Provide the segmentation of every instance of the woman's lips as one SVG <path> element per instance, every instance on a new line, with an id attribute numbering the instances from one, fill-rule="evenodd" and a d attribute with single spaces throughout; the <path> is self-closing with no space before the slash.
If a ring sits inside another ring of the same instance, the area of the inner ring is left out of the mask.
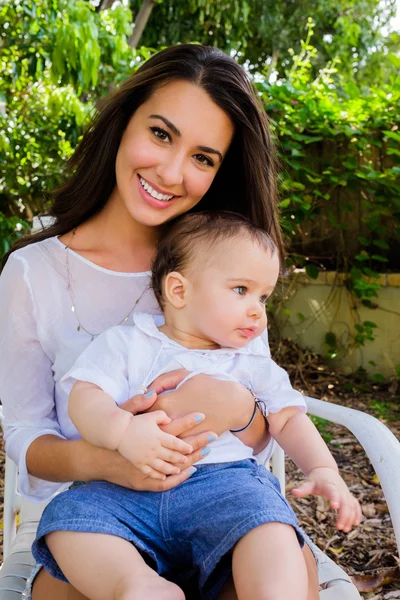
<path id="1" fill-rule="evenodd" d="M 154 198 L 150 193 L 145 190 L 140 181 L 140 177 L 141 176 L 137 175 L 137 183 L 140 195 L 145 202 L 153 207 L 157 208 L 164 209 L 171 205 L 175 199 L 179 198 L 179 196 L 174 196 L 171 200 L 165 201 Z"/>

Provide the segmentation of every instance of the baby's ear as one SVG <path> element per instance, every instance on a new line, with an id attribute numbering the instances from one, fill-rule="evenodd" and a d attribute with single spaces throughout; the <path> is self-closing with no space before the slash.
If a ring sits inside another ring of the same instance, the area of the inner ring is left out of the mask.
<path id="1" fill-rule="evenodd" d="M 186 305 L 186 298 L 188 285 L 188 281 L 181 273 L 177 272 L 171 272 L 166 276 L 164 284 L 164 295 L 167 302 L 171 304 L 176 308 L 184 308 Z"/>

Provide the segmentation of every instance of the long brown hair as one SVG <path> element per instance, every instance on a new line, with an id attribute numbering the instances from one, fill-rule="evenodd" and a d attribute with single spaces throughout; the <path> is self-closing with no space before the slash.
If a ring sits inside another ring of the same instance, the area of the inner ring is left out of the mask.
<path id="1" fill-rule="evenodd" d="M 75 228 L 103 209 L 116 184 L 115 167 L 116 158 L 121 139 L 130 119 L 139 106 L 148 100 L 157 87 L 170 81 L 183 80 L 202 87 L 214 102 L 228 115 L 235 127 L 234 139 L 211 186 L 200 202 L 192 211 L 217 210 L 229 210 L 241 214 L 270 234 L 276 245 L 283 265 L 283 245 L 276 207 L 276 182 L 275 151 L 270 135 L 266 114 L 246 73 L 232 58 L 216 48 L 191 44 L 170 47 L 154 55 L 135 72 L 118 90 L 103 101 L 66 168 L 64 183 L 53 192 L 54 201 L 49 213 L 55 220 L 53 225 L 44 230 L 20 239 L 10 252 L 27 245 L 54 236 L 60 236 Z M 4 265 L 10 253 L 2 260 Z"/>

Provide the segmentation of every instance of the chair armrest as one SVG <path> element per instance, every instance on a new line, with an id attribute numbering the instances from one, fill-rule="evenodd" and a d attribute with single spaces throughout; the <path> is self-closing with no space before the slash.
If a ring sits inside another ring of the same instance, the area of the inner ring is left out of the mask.
<path id="1" fill-rule="evenodd" d="M 343 426 L 350 430 L 363 447 L 374 468 L 382 487 L 389 510 L 396 538 L 398 550 L 400 556 L 400 443 L 391 431 L 377 419 L 363 412 L 305 396 L 309 414 L 322 418 Z"/>

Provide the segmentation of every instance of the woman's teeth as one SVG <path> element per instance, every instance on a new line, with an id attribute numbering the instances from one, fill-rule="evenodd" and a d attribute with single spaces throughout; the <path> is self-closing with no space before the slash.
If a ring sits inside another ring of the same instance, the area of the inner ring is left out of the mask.
<path id="1" fill-rule="evenodd" d="M 175 196 L 171 195 L 167 195 L 156 192 L 143 178 L 139 177 L 140 182 L 143 188 L 154 198 L 161 201 L 168 201 L 170 200 Z"/>

